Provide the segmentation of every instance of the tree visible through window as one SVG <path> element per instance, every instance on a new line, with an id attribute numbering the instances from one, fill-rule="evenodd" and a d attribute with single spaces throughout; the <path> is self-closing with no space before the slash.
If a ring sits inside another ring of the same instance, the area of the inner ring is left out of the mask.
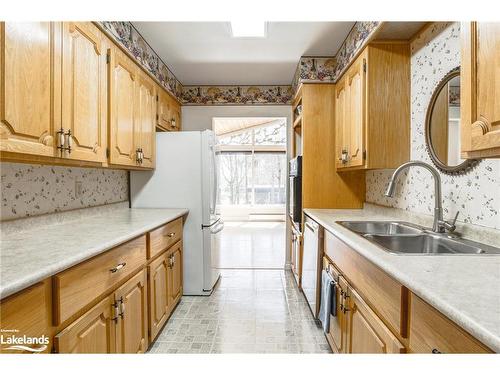
<path id="1" fill-rule="evenodd" d="M 235 134 L 218 137 L 219 191 L 220 204 L 225 205 L 285 205 L 286 163 L 286 123 L 284 119 L 271 125 L 248 130 Z"/>

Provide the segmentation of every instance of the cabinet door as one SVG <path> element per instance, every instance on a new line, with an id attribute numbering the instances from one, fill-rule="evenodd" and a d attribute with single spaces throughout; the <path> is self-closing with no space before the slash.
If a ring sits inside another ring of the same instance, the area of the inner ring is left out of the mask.
<path id="1" fill-rule="evenodd" d="M 170 112 L 170 102 L 171 104 L 170 98 L 163 89 L 158 89 L 158 94 L 157 115 L 158 113 L 157 123 L 162 129 L 166 130 L 170 130 L 170 125 L 171 127 L 170 121 L 171 117 Z"/>
<path id="2" fill-rule="evenodd" d="M 183 287 L 183 281 L 182 248 L 182 243 L 181 241 L 174 245 L 169 252 L 169 256 L 171 257 L 170 263 L 169 274 L 169 300 L 170 308 L 172 308 L 182 295 Z"/>
<path id="3" fill-rule="evenodd" d="M 119 51 L 117 47 L 113 47 L 110 51 L 110 87 L 109 100 L 110 122 L 109 136 L 110 156 L 110 163 L 118 165 L 132 166 L 136 166 L 136 155 L 135 128 L 137 97 L 136 93 L 137 77 L 137 68 L 133 62 L 123 52 Z"/>
<path id="4" fill-rule="evenodd" d="M 118 303 L 119 315 L 116 337 L 116 347 L 118 353 L 144 353 L 148 347 L 147 304 L 146 271 L 142 270 L 122 286 L 115 291 L 115 303 Z"/>
<path id="5" fill-rule="evenodd" d="M 181 130 L 181 107 L 176 101 L 172 99 L 171 110 L 171 121 L 170 119 L 171 128 L 173 131 L 177 131 Z"/>
<path id="6" fill-rule="evenodd" d="M 345 353 L 345 338 L 346 334 L 345 329 L 345 323 L 343 307 L 343 297 L 344 289 L 346 289 L 346 282 L 330 264 L 329 269 L 330 273 L 334 278 L 337 282 L 336 289 L 336 312 L 335 316 L 331 314 L 330 319 L 329 336 L 335 347 L 334 349 L 339 353 Z"/>
<path id="7" fill-rule="evenodd" d="M 462 100 L 461 111 L 461 119 L 462 139 L 461 146 L 462 152 L 469 153 L 468 157 L 478 157 L 483 156 L 500 157 L 500 23 L 472 22 L 464 22 L 461 26 L 462 59 L 461 66 L 461 96 Z"/>
<path id="8" fill-rule="evenodd" d="M 107 113 L 106 92 L 106 50 L 103 46 L 102 35 L 98 28 L 89 22 L 64 22 L 63 27 L 63 63 L 62 86 L 62 126 L 65 131 L 70 130 L 72 139 L 71 152 L 64 151 L 63 156 L 68 158 L 87 161 L 100 162 L 106 162 L 106 117 Z"/>
<path id="9" fill-rule="evenodd" d="M 149 281 L 148 289 L 149 293 L 150 307 L 149 316 L 150 314 L 150 340 L 153 341 L 165 323 L 167 321 L 170 309 L 169 302 L 169 286 L 168 282 L 169 268 L 169 254 L 166 252 L 150 263 L 148 275 Z"/>
<path id="10" fill-rule="evenodd" d="M 156 85 L 145 73 L 141 72 L 138 74 L 137 85 L 137 91 L 138 95 L 137 102 L 137 108 L 136 133 L 135 137 L 136 147 L 142 149 L 143 157 L 142 162 L 139 166 L 151 168 L 154 167 L 155 157 L 155 146 L 156 100 Z"/>
<path id="11" fill-rule="evenodd" d="M 348 102 L 347 106 L 349 134 L 347 136 L 348 142 L 349 164 L 350 167 L 363 165 L 364 161 L 363 156 L 364 145 L 365 119 L 364 113 L 365 109 L 365 89 L 364 68 L 366 61 L 365 55 L 361 55 L 351 67 L 347 73 L 346 82 L 347 90 L 348 94 L 346 99 Z"/>
<path id="12" fill-rule="evenodd" d="M 0 306 L 0 331 L 3 339 L 0 343 L 0 353 L 48 353 L 52 350 L 51 333 L 50 304 L 50 288 L 48 281 L 45 281 L 20 292 L 1 301 Z M 21 337 L 25 335 L 28 337 L 40 337 L 45 336 L 48 342 L 34 345 L 26 345 L 26 347 L 18 345 L 12 345 L 7 343 L 9 337 L 14 336 Z"/>
<path id="13" fill-rule="evenodd" d="M 57 113 L 60 109 L 60 42 L 60 23 L 40 22 L 0 22 L 0 31 L 0 151 L 47 156 L 55 156 L 55 132 L 60 126 L 60 118 Z"/>
<path id="14" fill-rule="evenodd" d="M 345 318 L 346 330 L 346 353 L 370 353 L 374 354 L 395 353 L 404 353 L 404 347 L 399 341 L 359 295 L 350 287 L 344 297 L 343 305 L 346 310 Z"/>
<path id="15" fill-rule="evenodd" d="M 112 298 L 107 297 L 65 329 L 55 336 L 55 348 L 57 353 L 115 353 L 115 323 L 112 318 Z"/>
<path id="16" fill-rule="evenodd" d="M 342 80 L 337 86 L 335 92 L 335 128 L 336 160 L 336 164 L 337 168 L 342 168 L 347 166 L 347 159 L 342 156 L 348 149 L 349 128 L 346 119 L 346 93 L 345 80 Z"/>

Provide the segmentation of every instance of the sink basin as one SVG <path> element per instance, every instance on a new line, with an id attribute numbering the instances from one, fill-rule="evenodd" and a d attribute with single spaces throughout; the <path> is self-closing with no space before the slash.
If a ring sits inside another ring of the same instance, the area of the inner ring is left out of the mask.
<path id="1" fill-rule="evenodd" d="M 338 223 L 349 229 L 357 233 L 364 234 L 384 235 L 399 234 L 417 234 L 422 233 L 424 229 L 412 224 L 404 222 L 367 221 L 343 221 Z"/>
<path id="2" fill-rule="evenodd" d="M 485 251 L 478 247 L 468 245 L 464 243 L 439 236 L 435 236 L 427 233 L 425 234 L 404 236 L 390 235 L 375 235 L 365 234 L 364 237 L 381 246 L 387 249 L 391 252 L 405 254 L 485 254 Z"/>
<path id="3" fill-rule="evenodd" d="M 455 235 L 451 235 L 444 233 L 436 233 L 414 224 L 404 222 L 392 221 L 340 221 L 339 224 L 363 237 L 387 251 L 392 253 L 404 255 L 449 255 L 460 254 L 464 255 L 481 254 L 485 255 L 492 254 L 500 254 L 500 248 L 461 238 Z"/>

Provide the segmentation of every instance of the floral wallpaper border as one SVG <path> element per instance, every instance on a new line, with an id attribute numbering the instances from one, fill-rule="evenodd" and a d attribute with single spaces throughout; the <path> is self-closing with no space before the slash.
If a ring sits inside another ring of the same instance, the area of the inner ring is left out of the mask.
<path id="1" fill-rule="evenodd" d="M 356 54 L 369 40 L 374 33 L 383 24 L 378 21 L 364 21 L 356 22 L 341 46 L 336 56 L 315 57 L 309 56 L 304 56 L 300 58 L 291 86 L 274 85 L 222 86 L 183 86 L 172 72 L 129 21 L 103 21 L 98 23 L 108 35 L 121 45 L 151 74 L 160 82 L 163 87 L 177 98 L 184 105 L 257 105 L 268 104 L 289 105 L 298 87 L 301 82 L 335 82 Z"/>
<path id="2" fill-rule="evenodd" d="M 359 50 L 360 50 L 366 45 L 377 30 L 382 26 L 382 22 L 376 21 L 360 21 L 355 24 L 342 44 L 339 50 L 335 56 L 325 57 L 302 56 L 299 62 L 292 82 L 293 92 L 296 92 L 300 83 L 305 82 L 336 82 Z"/>
<path id="3" fill-rule="evenodd" d="M 98 23 L 108 35 L 125 48 L 137 61 L 143 67 L 159 81 L 162 86 L 179 100 L 182 98 L 182 85 L 172 72 L 129 21 L 102 21 Z"/>
<path id="4" fill-rule="evenodd" d="M 291 103 L 293 96 L 292 86 L 184 86 L 182 98 L 182 103 L 186 105 L 257 105 L 270 104 L 274 105 L 279 104 L 286 105 Z"/>

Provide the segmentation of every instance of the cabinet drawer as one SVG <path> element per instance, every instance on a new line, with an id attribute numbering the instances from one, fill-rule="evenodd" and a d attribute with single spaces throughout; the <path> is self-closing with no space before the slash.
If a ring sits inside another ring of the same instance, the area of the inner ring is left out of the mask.
<path id="1" fill-rule="evenodd" d="M 169 223 L 148 233 L 149 244 L 148 251 L 148 259 L 150 259 L 164 250 L 177 242 L 182 236 L 182 218 L 179 218 Z"/>
<path id="2" fill-rule="evenodd" d="M 324 248 L 326 256 L 330 259 L 346 278 L 362 296 L 368 303 L 392 329 L 403 337 L 407 337 L 407 312 L 405 308 L 402 308 L 407 300 L 407 296 L 408 290 L 390 277 L 384 272 L 332 234 L 325 230 Z"/>
<path id="3" fill-rule="evenodd" d="M 63 322 L 98 297 L 116 285 L 144 264 L 146 260 L 146 238 L 143 234 L 143 236 L 128 242 L 69 269 L 54 276 L 54 322 L 57 326 Z"/>
<path id="4" fill-rule="evenodd" d="M 442 314 L 415 295 L 411 294 L 410 336 L 409 341 L 410 352 L 417 353 L 490 353 L 491 351 L 482 344 L 451 321 Z"/>

